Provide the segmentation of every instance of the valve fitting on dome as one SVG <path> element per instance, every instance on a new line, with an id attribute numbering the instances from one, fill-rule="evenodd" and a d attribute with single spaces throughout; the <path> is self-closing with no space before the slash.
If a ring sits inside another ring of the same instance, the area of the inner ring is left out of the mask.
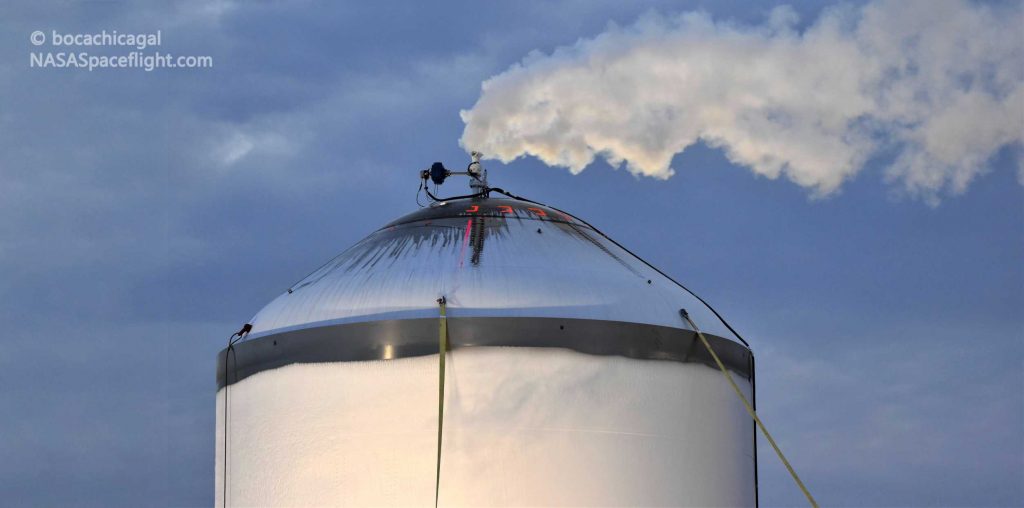
<path id="1" fill-rule="evenodd" d="M 427 182 L 432 182 L 436 185 L 442 185 L 449 176 L 456 175 L 470 176 L 469 184 L 472 191 L 471 195 L 461 196 L 457 198 L 487 196 L 490 190 L 487 180 L 487 171 L 482 165 L 480 161 L 483 155 L 481 152 L 471 151 L 471 161 L 464 172 L 455 172 L 445 168 L 442 162 L 435 162 L 427 169 L 420 171 L 421 190 L 426 190 L 427 195 L 436 201 L 443 201 L 434 196 L 426 186 Z"/>
<path id="2" fill-rule="evenodd" d="M 467 172 L 471 178 L 470 183 L 470 188 L 476 192 L 484 192 L 488 189 L 487 180 L 487 171 L 480 162 L 483 155 L 481 152 L 471 151 L 471 162 L 467 168 Z"/>

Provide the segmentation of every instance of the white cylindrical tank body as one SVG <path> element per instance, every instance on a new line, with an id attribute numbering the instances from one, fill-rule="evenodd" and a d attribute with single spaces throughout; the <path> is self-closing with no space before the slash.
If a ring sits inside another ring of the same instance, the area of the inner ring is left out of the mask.
<path id="1" fill-rule="evenodd" d="M 674 283 L 575 218 L 533 203 L 501 199 L 456 200 L 408 215 L 370 235 L 269 304 L 253 318 L 251 335 L 220 355 L 218 360 L 216 506 L 426 506 L 434 503 L 438 454 L 439 298 L 446 298 L 449 349 L 445 356 L 444 403 L 438 496 L 440 506 L 753 506 L 757 502 L 754 427 L 737 396 L 678 314 L 684 307 L 702 328 L 749 398 L 753 397 L 753 357 L 747 348 L 731 339 L 702 305 Z"/>

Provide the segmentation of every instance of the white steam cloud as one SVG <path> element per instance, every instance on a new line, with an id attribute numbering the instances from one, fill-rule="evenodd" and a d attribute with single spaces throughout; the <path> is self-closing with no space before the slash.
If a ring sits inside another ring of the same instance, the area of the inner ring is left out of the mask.
<path id="1" fill-rule="evenodd" d="M 518 64 L 484 82 L 478 103 L 460 114 L 466 125 L 460 144 L 506 162 L 528 154 L 578 174 L 599 155 L 615 166 L 625 165 L 631 173 L 665 179 L 672 175 L 671 158 L 698 141 L 723 149 L 729 159 L 771 179 L 781 175 L 821 196 L 834 192 L 873 156 L 891 162 L 886 171 L 887 180 L 900 183 L 908 192 L 935 203 L 943 192 L 960 193 L 986 168 L 987 161 L 1001 148 L 1016 144 L 1018 151 L 1024 138 L 1024 32 L 1021 5 L 983 6 L 956 0 L 937 1 L 880 1 L 857 8 L 829 8 L 809 27 L 798 31 L 796 13 L 788 7 L 776 8 L 763 26 L 750 27 L 715 21 L 702 12 L 670 16 L 648 14 L 630 27 L 611 26 L 603 33 L 547 55 L 534 52 Z"/>

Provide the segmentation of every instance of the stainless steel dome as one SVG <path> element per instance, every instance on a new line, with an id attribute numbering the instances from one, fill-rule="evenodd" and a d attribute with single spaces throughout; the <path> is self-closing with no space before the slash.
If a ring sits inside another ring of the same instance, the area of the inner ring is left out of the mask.
<path id="1" fill-rule="evenodd" d="M 390 223 L 347 250 L 276 298 L 253 317 L 251 338 L 305 328 L 366 321 L 436 317 L 436 299 L 446 296 L 452 317 L 533 317 L 601 320 L 685 328 L 677 311 L 685 307 L 703 329 L 718 335 L 731 336 L 702 304 L 680 287 L 574 217 L 538 204 L 511 199 L 465 199 L 441 203 L 412 213 Z"/>

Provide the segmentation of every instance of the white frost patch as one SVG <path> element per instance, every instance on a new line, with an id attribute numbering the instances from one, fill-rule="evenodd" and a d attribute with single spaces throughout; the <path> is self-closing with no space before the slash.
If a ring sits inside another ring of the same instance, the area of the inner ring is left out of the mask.
<path id="1" fill-rule="evenodd" d="M 719 371 L 702 365 L 590 356 L 557 349 L 464 348 L 448 355 L 441 492 L 441 506 L 664 505 L 753 505 L 752 423 Z M 436 356 L 385 361 L 292 365 L 254 375 L 230 387 L 229 505 L 429 506 L 433 501 L 436 448 L 438 360 Z M 221 503 L 223 390 L 218 395 L 217 452 L 217 506 Z"/>

